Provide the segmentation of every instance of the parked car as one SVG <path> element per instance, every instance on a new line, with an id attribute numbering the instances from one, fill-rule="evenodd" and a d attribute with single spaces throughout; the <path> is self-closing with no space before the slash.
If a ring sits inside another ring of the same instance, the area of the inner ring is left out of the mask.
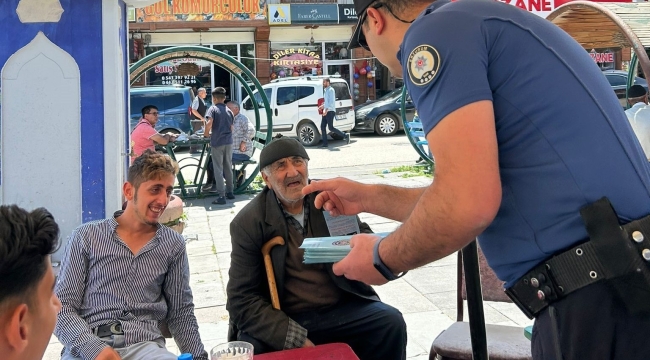
<path id="1" fill-rule="evenodd" d="M 191 105 L 195 95 L 190 87 L 178 85 L 167 85 L 165 86 L 155 86 L 135 87 L 130 89 L 130 130 L 132 131 L 142 117 L 141 109 L 148 105 L 153 105 L 157 107 L 159 112 L 159 118 L 155 128 L 158 132 L 163 133 L 169 132 L 179 134 L 182 132 L 188 133 L 192 130 L 190 119 L 191 109 Z"/>
<path id="2" fill-rule="evenodd" d="M 602 72 L 606 77 L 617 96 L 622 107 L 627 108 L 628 104 L 627 105 L 626 94 L 627 88 L 628 72 L 621 70 L 606 70 Z M 645 78 L 635 77 L 634 85 L 641 85 L 648 90 L 648 84 Z"/>
<path id="3" fill-rule="evenodd" d="M 329 76 L 303 76 L 305 77 L 292 77 L 273 80 L 268 84 L 263 85 L 264 92 L 271 106 L 273 135 L 281 134 L 285 136 L 297 136 L 304 146 L 315 146 L 321 141 L 320 128 L 322 117 L 318 112 L 318 99 L 323 98 L 323 90 L 322 81 Z M 336 111 L 334 126 L 344 132 L 350 132 L 354 126 L 355 113 L 349 86 L 346 80 L 335 76 L 330 76 L 331 84 L 335 91 Z M 256 90 L 253 97 L 260 109 L 260 128 L 264 132 L 268 127 L 267 116 L 261 97 Z M 246 97 L 242 103 L 242 111 L 251 121 L 255 121 L 255 113 L 253 103 L 250 97 Z"/>
<path id="4" fill-rule="evenodd" d="M 353 132 L 375 132 L 376 134 L 384 136 L 393 135 L 404 127 L 401 115 L 401 100 L 402 88 L 398 88 L 380 98 L 376 101 L 362 105 L 356 109 L 356 123 Z M 406 111 L 407 121 L 411 121 L 415 113 L 415 107 L 409 96 L 405 105 Z"/>

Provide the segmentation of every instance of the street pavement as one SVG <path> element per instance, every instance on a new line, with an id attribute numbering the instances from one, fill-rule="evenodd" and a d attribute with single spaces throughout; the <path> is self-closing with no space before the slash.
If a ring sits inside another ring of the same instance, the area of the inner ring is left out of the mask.
<path id="1" fill-rule="evenodd" d="M 255 195 L 238 195 L 234 201 L 229 201 L 227 205 L 212 205 L 213 197 L 184 201 L 188 221 L 183 234 L 186 238 L 191 276 L 190 280 L 201 337 L 207 350 L 227 340 L 228 313 L 225 308 L 231 245 L 229 225 L 234 217 Z M 456 253 L 438 261 L 411 271 L 403 278 L 375 288 L 382 301 L 395 307 L 403 313 L 407 326 L 408 338 L 407 359 L 428 360 L 429 349 L 436 336 L 456 320 Z M 386 169 L 400 165 L 412 165 L 417 156 L 404 136 L 385 138 L 367 136 L 354 138 L 353 143 L 346 145 L 341 142 L 332 141 L 329 149 L 307 149 L 310 157 L 310 177 L 321 179 L 344 176 L 363 183 L 380 183 L 406 187 L 417 187 L 429 185 L 432 179 L 424 176 L 407 177 L 400 173 L 382 173 Z M 485 302 L 484 307 L 486 323 L 524 327 L 533 324 L 512 303 Z M 400 223 L 374 215 L 363 213 L 359 217 L 376 232 L 393 231 Z M 53 335 L 44 358 L 48 360 L 59 359 L 62 346 Z M 167 348 L 178 354 L 175 343 L 170 340 Z M 356 140 L 367 146 L 355 145 Z"/>

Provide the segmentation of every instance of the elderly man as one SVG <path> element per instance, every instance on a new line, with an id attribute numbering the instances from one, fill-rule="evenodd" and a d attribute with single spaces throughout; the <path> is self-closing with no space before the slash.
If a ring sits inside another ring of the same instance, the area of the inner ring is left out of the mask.
<path id="1" fill-rule="evenodd" d="M 260 154 L 260 165 L 266 188 L 241 210 L 231 223 L 232 252 L 227 289 L 227 308 L 231 318 L 230 339 L 237 339 L 253 343 L 256 353 L 278 350 L 312 346 L 325 343 L 342 342 L 349 344 L 361 359 L 377 359 L 394 360 L 405 359 L 406 329 L 402 314 L 396 309 L 381 302 L 372 288 L 362 283 L 333 275 L 331 264 L 303 265 L 303 251 L 299 247 L 305 238 L 339 235 L 330 233 L 324 213 L 313 205 L 315 195 L 302 196 L 302 190 L 308 183 L 308 156 L 303 146 L 296 139 L 280 138 L 267 145 Z M 276 236 L 281 236 L 286 240 L 284 245 L 274 247 L 271 252 L 281 307 L 281 311 L 272 308 L 261 249 L 263 244 Z M 347 219 L 363 232 L 370 233 L 370 228 L 354 216 Z"/>
<path id="2" fill-rule="evenodd" d="M 50 260 L 50 254 L 57 249 L 59 229 L 51 214 L 43 208 L 27 211 L 15 205 L 2 205 L 0 209 L 0 356 L 3 360 L 37 360 L 42 358 L 55 325 L 57 312 L 61 309 L 61 304 L 53 290 L 55 279 Z"/>
<path id="3" fill-rule="evenodd" d="M 110 218 L 81 225 L 72 234 L 67 246 L 56 291 L 62 303 L 62 309 L 59 313 L 55 333 L 65 347 L 62 360 L 140 360 L 159 359 L 176 360 L 177 356 L 165 349 L 165 340 L 159 327 L 162 322 L 166 322 L 180 350 L 193 355 L 196 360 L 208 359 L 199 335 L 189 278 L 188 260 L 183 237 L 169 228 L 158 223 L 159 219 L 169 202 L 178 166 L 169 156 L 148 151 L 135 160 L 129 171 L 123 190 L 127 205 L 125 211 L 118 211 Z"/>
<path id="4" fill-rule="evenodd" d="M 202 87 L 197 90 L 197 95 L 194 99 L 191 106 L 191 114 L 192 128 L 194 133 L 200 130 L 206 122 L 205 116 L 207 109 L 205 101 L 206 95 L 207 97 L 207 92 L 205 88 Z M 190 153 L 195 153 L 199 151 L 199 147 L 193 144 L 190 148 Z"/>
<path id="5" fill-rule="evenodd" d="M 234 116 L 233 129 L 233 149 L 232 162 L 239 162 L 249 160 L 253 152 L 252 140 L 255 134 L 255 128 L 246 115 L 240 112 L 240 106 L 238 102 L 234 101 L 227 102 L 227 107 L 231 110 Z"/>

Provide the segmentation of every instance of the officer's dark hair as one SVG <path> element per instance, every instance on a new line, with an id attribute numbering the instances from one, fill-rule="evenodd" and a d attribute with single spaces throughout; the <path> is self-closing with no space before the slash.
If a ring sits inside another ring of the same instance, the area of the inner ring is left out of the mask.
<path id="1" fill-rule="evenodd" d="M 141 113 L 142 113 L 142 117 L 144 117 L 144 115 L 150 113 L 151 110 L 153 109 L 158 110 L 158 108 L 154 105 L 146 105 L 146 106 L 142 108 Z"/>
<path id="2" fill-rule="evenodd" d="M 57 250 L 59 242 L 59 228 L 51 213 L 44 208 L 39 208 L 29 212 L 15 205 L 1 205 L 0 210 L 0 318 L 4 311 L 9 310 L 7 305 L 14 301 L 30 304 L 36 289 L 46 273 L 48 264 L 46 260 L 48 256 Z"/>

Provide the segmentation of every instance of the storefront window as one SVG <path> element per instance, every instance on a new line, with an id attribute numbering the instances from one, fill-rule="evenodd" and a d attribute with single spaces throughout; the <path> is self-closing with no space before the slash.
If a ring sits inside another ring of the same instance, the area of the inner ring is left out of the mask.
<path id="1" fill-rule="evenodd" d="M 241 44 L 240 46 L 241 62 L 254 74 L 256 74 L 255 69 L 255 48 L 254 44 Z"/>
<path id="2" fill-rule="evenodd" d="M 212 84 L 216 87 L 224 87 L 227 91 L 227 99 L 237 99 L 240 95 L 240 89 L 232 84 L 240 83 L 225 69 L 208 61 L 186 58 L 171 60 L 158 64 L 146 72 L 146 82 L 138 85 L 168 85 L 179 84 L 193 87 L 195 91 L 201 87 L 205 87 L 209 95 L 212 90 Z M 224 44 L 222 45 L 203 45 L 207 47 L 220 51 L 243 63 L 254 75 L 256 74 L 255 57 L 255 44 Z M 146 55 L 168 48 L 172 46 L 146 47 Z M 207 96 L 206 103 L 211 104 L 211 97 Z M 249 80 L 246 75 L 242 74 L 245 80 Z"/>
<path id="3" fill-rule="evenodd" d="M 322 43 L 313 44 L 305 43 L 272 43 L 271 48 L 271 72 L 271 79 L 282 77 L 300 76 L 307 75 L 322 75 L 323 71 L 322 52 Z"/>
<path id="4" fill-rule="evenodd" d="M 193 87 L 195 91 L 201 87 L 210 87 L 211 81 L 211 63 L 207 61 L 191 58 L 182 58 L 163 62 L 156 65 L 146 72 L 146 85 L 170 85 L 179 84 Z M 162 47 L 151 47 L 147 48 L 147 55 L 170 47 L 160 46 Z"/>
<path id="5" fill-rule="evenodd" d="M 325 43 L 325 52 L 326 60 L 346 60 L 351 58 L 350 53 L 347 48 L 348 44 L 347 42 L 338 42 L 334 43 Z"/>

